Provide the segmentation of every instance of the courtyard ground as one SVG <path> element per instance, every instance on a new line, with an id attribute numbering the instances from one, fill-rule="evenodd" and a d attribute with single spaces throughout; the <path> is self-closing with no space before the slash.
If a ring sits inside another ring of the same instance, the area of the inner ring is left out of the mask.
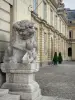
<path id="1" fill-rule="evenodd" d="M 42 95 L 51 96 L 56 96 L 67 99 L 75 100 L 75 62 L 66 62 L 60 65 L 54 66 L 55 65 L 46 66 L 42 68 L 40 68 L 40 71 L 36 73 L 36 80 L 39 84 L 42 92 Z"/>

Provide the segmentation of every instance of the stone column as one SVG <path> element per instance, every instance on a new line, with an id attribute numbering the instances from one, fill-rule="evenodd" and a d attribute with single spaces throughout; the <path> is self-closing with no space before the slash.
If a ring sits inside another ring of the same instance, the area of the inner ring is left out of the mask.
<path id="1" fill-rule="evenodd" d="M 58 35 L 56 35 L 56 51 L 58 55 Z"/>
<path id="2" fill-rule="evenodd" d="M 39 41 L 40 45 L 39 48 L 40 50 L 40 66 L 42 66 L 42 54 L 43 56 L 42 51 L 42 37 L 43 29 L 41 24 L 39 29 L 40 35 L 39 39 L 40 43 Z"/>
<path id="3" fill-rule="evenodd" d="M 64 61 L 65 59 L 65 39 L 64 41 Z"/>
<path id="4" fill-rule="evenodd" d="M 58 43 L 58 51 L 61 52 L 61 39 L 59 35 L 58 40 L 59 38 Z"/>
<path id="5" fill-rule="evenodd" d="M 58 35 L 58 54 L 60 51 L 60 37 Z"/>
<path id="6" fill-rule="evenodd" d="M 67 50 L 66 39 L 65 42 L 65 60 L 67 60 Z"/>
<path id="7" fill-rule="evenodd" d="M 51 34 L 49 30 L 48 37 L 48 64 L 50 64 L 51 58 L 51 37 L 50 36 Z"/>
<path id="8" fill-rule="evenodd" d="M 57 52 L 59 55 L 59 37 L 57 35 Z"/>
<path id="9" fill-rule="evenodd" d="M 56 37 L 54 32 L 53 39 L 53 56 L 56 51 L 55 50 L 55 43 L 56 45 L 55 40 Z"/>
<path id="10" fill-rule="evenodd" d="M 55 50 L 55 52 L 57 52 L 57 37 L 55 32 L 54 40 Z"/>
<path id="11" fill-rule="evenodd" d="M 35 39 L 35 30 L 32 22 L 26 21 L 22 21 L 15 23 L 13 26 L 13 35 L 12 42 L 11 46 L 8 47 L 8 49 L 5 54 L 4 61 L 4 62 L 1 67 L 2 71 L 6 73 L 6 83 L 3 84 L 2 88 L 5 89 L 9 89 L 10 93 L 13 94 L 17 94 L 21 96 L 21 100 L 40 100 L 42 96 L 41 97 L 41 92 L 38 84 L 35 80 L 35 71 L 36 73 L 39 69 L 39 65 L 36 60 L 36 52 L 37 48 Z"/>
<path id="12" fill-rule="evenodd" d="M 64 38 L 62 41 L 62 54 L 64 60 Z"/>
<path id="13" fill-rule="evenodd" d="M 66 60 L 68 60 L 68 44 L 66 40 Z"/>
<path id="14" fill-rule="evenodd" d="M 53 32 L 51 30 L 50 41 L 50 50 L 51 60 L 53 60 L 54 52 L 54 39 Z"/>
<path id="15" fill-rule="evenodd" d="M 60 36 L 60 51 L 62 55 L 62 38 Z"/>

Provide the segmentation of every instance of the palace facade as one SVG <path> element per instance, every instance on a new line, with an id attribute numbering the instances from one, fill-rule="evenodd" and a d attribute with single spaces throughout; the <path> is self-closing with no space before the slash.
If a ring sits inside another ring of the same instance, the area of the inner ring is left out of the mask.
<path id="1" fill-rule="evenodd" d="M 63 57 L 63 60 L 71 60 L 71 57 L 68 56 L 68 49 L 69 45 L 70 45 L 68 40 L 69 38 L 69 32 L 68 21 L 66 16 L 67 16 L 66 10 L 64 8 L 64 2 L 63 4 L 61 0 L 0 0 L 0 54 L 1 60 L 3 57 L 3 55 L 5 50 L 11 39 L 12 30 L 12 26 L 16 21 L 25 20 L 29 20 L 34 22 L 36 27 L 36 35 L 38 47 L 38 53 L 37 60 L 42 64 L 47 64 L 51 62 L 53 58 L 54 53 L 57 52 L 57 53 L 61 52 Z M 2 62 L 2 60 L 0 61 Z"/>
<path id="2" fill-rule="evenodd" d="M 68 23 L 69 29 L 69 37 L 68 41 L 69 45 L 68 52 L 68 56 L 72 59 L 70 60 L 74 60 L 75 62 L 75 10 L 67 9 L 66 8 L 67 12 Z"/>

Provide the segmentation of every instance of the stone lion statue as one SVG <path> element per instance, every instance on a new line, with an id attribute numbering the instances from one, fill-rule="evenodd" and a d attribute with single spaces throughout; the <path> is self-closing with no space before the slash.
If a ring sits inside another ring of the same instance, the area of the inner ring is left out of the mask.
<path id="1" fill-rule="evenodd" d="M 18 63 L 22 63 L 26 64 L 35 62 L 36 60 L 36 54 L 37 48 L 35 34 L 36 36 L 35 31 L 34 23 L 31 22 L 27 20 L 21 20 L 23 21 L 19 21 L 14 24 L 13 25 L 13 33 L 11 37 L 11 42 L 9 47 L 8 48 L 8 49 L 5 54 L 4 61 L 4 62 L 8 62 L 6 61 L 11 62 Z"/>

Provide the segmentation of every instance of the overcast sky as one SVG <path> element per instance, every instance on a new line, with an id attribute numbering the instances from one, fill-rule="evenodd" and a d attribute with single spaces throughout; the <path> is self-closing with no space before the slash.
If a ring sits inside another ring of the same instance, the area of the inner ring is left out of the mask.
<path id="1" fill-rule="evenodd" d="M 75 9 L 75 0 L 63 0 L 65 4 L 66 8 Z"/>

